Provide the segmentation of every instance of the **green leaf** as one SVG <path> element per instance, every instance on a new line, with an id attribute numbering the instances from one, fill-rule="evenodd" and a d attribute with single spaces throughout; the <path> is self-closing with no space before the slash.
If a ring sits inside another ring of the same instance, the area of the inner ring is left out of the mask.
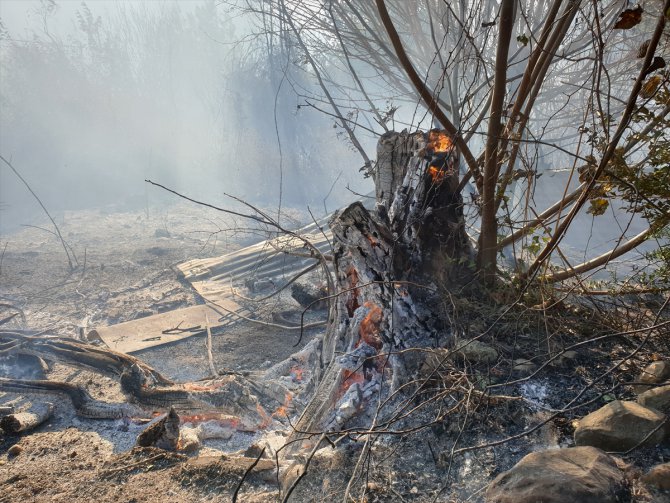
<path id="1" fill-rule="evenodd" d="M 529 42 L 529 38 L 524 34 L 517 36 L 517 41 L 524 46 L 526 46 Z"/>

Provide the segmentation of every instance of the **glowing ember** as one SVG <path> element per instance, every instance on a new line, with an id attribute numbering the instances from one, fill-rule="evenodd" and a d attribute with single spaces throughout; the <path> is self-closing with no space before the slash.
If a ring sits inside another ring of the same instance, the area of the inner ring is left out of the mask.
<path id="1" fill-rule="evenodd" d="M 264 409 L 260 404 L 256 404 L 256 409 L 258 413 L 261 418 L 261 422 L 258 426 L 259 429 L 264 429 L 271 425 L 273 421 L 271 416 L 267 414 L 267 413 Z"/>
<path id="2" fill-rule="evenodd" d="M 448 172 L 435 166 L 431 166 L 428 168 L 428 172 L 432 179 L 434 183 L 438 184 L 442 183 L 447 176 Z"/>
<path id="3" fill-rule="evenodd" d="M 216 421 L 222 425 L 234 429 L 239 429 L 241 422 L 238 417 L 223 414 L 214 412 L 204 412 L 199 414 L 189 415 L 180 415 L 181 424 L 191 423 L 195 424 L 212 420 Z"/>
<path id="4" fill-rule="evenodd" d="M 365 378 L 363 373 L 359 371 L 353 371 L 343 370 L 343 379 L 342 384 L 345 389 L 355 383 L 363 384 L 365 382 Z"/>
<path id="5" fill-rule="evenodd" d="M 356 384 L 363 385 L 365 382 L 365 378 L 364 373 L 360 370 L 355 371 L 343 370 L 342 376 L 342 380 L 337 392 L 336 399 L 338 401 L 340 400 L 352 385 Z"/>
<path id="6" fill-rule="evenodd" d="M 382 348 L 382 341 L 379 335 L 379 326 L 382 320 L 382 311 L 380 307 L 370 302 L 366 302 L 363 306 L 369 309 L 369 312 L 361 322 L 359 330 L 359 335 L 364 342 L 378 350 Z"/>
<path id="7" fill-rule="evenodd" d="M 295 366 L 291 368 L 290 373 L 291 378 L 293 382 L 302 382 L 303 378 L 303 370 L 301 367 Z"/>
<path id="8" fill-rule="evenodd" d="M 288 416 L 288 409 L 293 398 L 290 393 L 286 393 L 284 403 L 280 406 L 277 409 L 272 415 L 272 417 L 281 417 L 283 418 Z"/>
<path id="9" fill-rule="evenodd" d="M 443 131 L 437 130 L 432 130 L 428 132 L 428 137 L 427 148 L 431 150 L 435 153 L 444 153 L 449 151 L 453 147 L 453 143 L 449 136 Z"/>

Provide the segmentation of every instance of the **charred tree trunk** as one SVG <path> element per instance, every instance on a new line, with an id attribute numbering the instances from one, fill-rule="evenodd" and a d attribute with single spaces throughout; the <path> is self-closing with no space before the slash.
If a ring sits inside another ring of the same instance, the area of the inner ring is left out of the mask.
<path id="1" fill-rule="evenodd" d="M 354 203 L 334 216 L 330 225 L 335 238 L 335 264 L 339 293 L 323 349 L 323 361 L 328 364 L 314 396 L 297 425 L 294 437 L 347 428 L 370 428 L 374 414 L 379 419 L 372 402 L 381 403 L 412 375 L 414 366 L 409 349 L 449 345 L 449 329 L 436 312 L 439 287 L 459 285 L 469 278 L 473 253 L 464 223 L 462 198 L 458 190 L 458 155 L 450 139 L 444 132 L 435 130 L 428 133 L 386 133 L 380 138 L 375 172 L 376 202 L 374 210 L 370 211 L 361 203 Z"/>

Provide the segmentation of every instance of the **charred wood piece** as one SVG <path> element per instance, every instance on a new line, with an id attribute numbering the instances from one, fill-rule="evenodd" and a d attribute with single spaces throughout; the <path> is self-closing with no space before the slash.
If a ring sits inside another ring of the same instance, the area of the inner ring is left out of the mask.
<path id="1" fill-rule="evenodd" d="M 183 410 L 221 409 L 240 418 L 240 423 L 246 429 L 257 429 L 268 422 L 268 415 L 264 413 L 263 406 L 273 410 L 283 404 L 288 390 L 278 383 L 272 386 L 263 384 L 263 375 L 246 377 L 240 374 L 230 374 L 194 383 L 176 384 L 164 378 L 152 368 L 133 357 L 69 339 L 53 337 L 42 338 L 0 331 L 0 342 L 4 339 L 12 346 L 12 355 L 38 355 L 52 361 L 84 368 L 104 374 L 120 375 L 122 391 L 139 407 L 128 403 L 111 403 L 95 400 L 83 387 L 57 381 L 0 378 L 0 390 L 18 393 L 59 393 L 67 395 L 71 400 L 78 415 L 85 417 L 103 419 L 129 417 L 145 417 L 149 414 L 143 408 L 164 410 L 173 407 Z"/>
<path id="2" fill-rule="evenodd" d="M 7 433 L 14 434 L 29 431 L 37 427 L 45 422 L 52 416 L 54 408 L 53 404 L 46 402 L 33 404 L 28 411 L 15 413 L 4 416 L 0 421 L 0 427 Z"/>
<path id="3" fill-rule="evenodd" d="M 426 133 L 388 132 L 380 137 L 374 174 L 376 201 L 374 212 L 357 202 L 336 213 L 330 221 L 333 241 L 338 297 L 331 325 L 336 327 L 337 350 L 343 354 L 332 361 L 296 426 L 294 438 L 308 432 L 343 429 L 353 420 L 360 423 L 369 421 L 361 413 L 380 390 L 392 397 L 413 370 L 402 355 L 405 348 L 432 346 L 448 329 L 431 306 L 439 305 L 436 285 L 458 285 L 469 278 L 468 264 L 473 255 L 465 227 L 459 184 L 459 154 L 452 139 L 444 131 L 434 130 Z M 391 385 L 381 388 L 380 384 L 384 373 L 389 373 Z M 393 405 L 383 397 L 379 398 L 390 410 Z"/>
<path id="4" fill-rule="evenodd" d="M 151 367 L 133 356 L 107 349 L 97 347 L 71 338 L 46 335 L 34 336 L 15 331 L 0 330 L 0 345 L 7 346 L 6 354 L 19 354 L 36 356 L 48 361 L 53 361 L 105 374 L 113 377 L 117 377 L 134 365 L 138 366 L 145 375 L 148 382 L 164 385 L 174 384 Z"/>
<path id="5" fill-rule="evenodd" d="M 295 283 L 291 285 L 291 295 L 293 299 L 297 301 L 300 306 L 316 310 L 319 309 L 324 309 L 328 307 L 328 303 L 325 298 L 329 295 L 326 287 L 318 288 L 314 286 L 301 283 Z"/>
<path id="6" fill-rule="evenodd" d="M 136 445 L 140 447 L 156 447 L 165 450 L 172 451 L 176 451 L 179 445 L 180 427 L 179 429 L 180 418 L 172 406 L 168 413 L 157 421 L 150 423 L 148 427 L 139 434 L 136 441 Z"/>
<path id="7" fill-rule="evenodd" d="M 78 415 L 82 417 L 101 419 L 117 419 L 127 417 L 143 417 L 147 414 L 135 406 L 125 403 L 113 403 L 100 401 L 93 398 L 83 387 L 63 382 L 43 380 L 27 380 L 4 378 L 0 378 L 0 391 L 24 394 L 30 393 L 47 394 L 63 394 L 69 397 Z"/>

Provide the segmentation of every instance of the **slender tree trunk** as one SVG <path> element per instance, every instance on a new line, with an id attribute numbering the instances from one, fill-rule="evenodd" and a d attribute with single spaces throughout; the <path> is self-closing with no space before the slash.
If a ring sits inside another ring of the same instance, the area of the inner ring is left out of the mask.
<path id="1" fill-rule="evenodd" d="M 483 179 L 481 229 L 479 247 L 478 264 L 482 281 L 488 286 L 492 286 L 495 280 L 496 270 L 497 240 L 497 224 L 495 199 L 500 156 L 499 147 L 502 134 L 502 113 L 506 92 L 507 65 L 509 48 L 514 21 L 514 0 L 503 0 L 500 17 L 500 30 L 496 57 L 495 76 L 492 94 L 491 109 L 485 153 L 485 162 Z"/>

